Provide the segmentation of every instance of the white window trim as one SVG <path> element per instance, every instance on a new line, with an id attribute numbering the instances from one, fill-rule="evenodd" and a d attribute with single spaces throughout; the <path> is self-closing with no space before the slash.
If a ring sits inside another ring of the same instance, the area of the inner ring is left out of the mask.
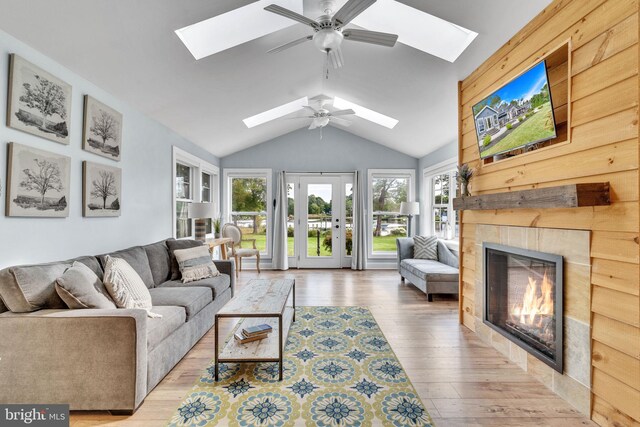
<path id="1" fill-rule="evenodd" d="M 267 209 L 267 222 L 266 251 L 260 254 L 262 259 L 271 259 L 272 237 L 273 198 L 272 185 L 273 174 L 272 169 L 240 168 L 223 168 L 224 190 L 223 217 L 223 223 L 231 222 L 231 193 L 230 178 L 266 178 L 267 193 L 266 197 Z"/>
<path id="2" fill-rule="evenodd" d="M 367 219 L 368 247 L 367 253 L 369 259 L 397 259 L 397 252 L 373 252 L 373 240 L 372 236 L 373 232 L 373 189 L 372 180 L 374 177 L 394 177 L 405 176 L 409 178 L 409 188 L 407 192 L 407 201 L 412 202 L 416 200 L 415 193 L 415 169 L 368 169 L 367 174 L 367 189 L 368 193 L 367 214 Z"/>
<path id="3" fill-rule="evenodd" d="M 219 213 L 220 201 L 219 180 L 220 168 L 178 147 L 172 146 L 172 175 L 171 179 L 172 189 L 172 235 L 176 238 L 176 222 L 177 218 L 176 207 L 176 182 L 177 162 L 193 168 L 191 186 L 192 196 L 194 201 L 201 201 L 202 194 L 201 179 L 201 173 L 204 172 L 212 176 L 212 186 L 211 190 L 213 194 L 212 202 Z M 192 223 L 192 233 L 195 233 L 195 228 Z M 193 234 L 183 239 L 193 238 Z"/>
<path id="4" fill-rule="evenodd" d="M 433 210 L 432 178 L 437 175 L 456 169 L 458 162 L 456 157 L 455 157 L 423 169 L 422 186 L 424 190 L 424 197 L 425 203 L 422 203 L 421 210 L 421 230 L 425 230 L 429 234 L 434 235 L 435 233 L 434 225 L 431 217 Z M 452 181 L 451 184 L 449 201 L 450 209 L 453 209 L 452 205 L 456 187 Z M 457 239 L 453 240 L 457 242 Z"/>

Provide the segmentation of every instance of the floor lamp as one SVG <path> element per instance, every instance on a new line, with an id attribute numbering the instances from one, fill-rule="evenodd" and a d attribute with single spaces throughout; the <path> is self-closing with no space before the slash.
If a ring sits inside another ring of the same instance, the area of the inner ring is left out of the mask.
<path id="1" fill-rule="evenodd" d="M 408 217 L 408 232 L 407 236 L 412 238 L 412 228 L 411 230 L 412 220 L 413 216 L 419 215 L 419 202 L 401 202 L 400 209 L 400 214 Z"/>
<path id="2" fill-rule="evenodd" d="M 206 220 L 215 217 L 216 215 L 213 203 L 194 202 L 189 204 L 188 209 L 188 217 L 195 220 L 195 240 L 204 242 L 206 239 Z"/>

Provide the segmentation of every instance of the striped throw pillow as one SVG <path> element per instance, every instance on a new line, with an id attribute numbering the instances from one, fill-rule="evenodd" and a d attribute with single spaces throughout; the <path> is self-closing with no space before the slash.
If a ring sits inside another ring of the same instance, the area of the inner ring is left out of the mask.
<path id="1" fill-rule="evenodd" d="M 128 262 L 123 259 L 109 256 L 106 256 L 106 260 L 103 281 L 106 288 L 118 308 L 138 308 L 146 310 L 149 317 L 162 317 L 162 315 L 151 312 L 152 304 L 151 296 L 141 277 L 131 266 Z"/>
<path id="2" fill-rule="evenodd" d="M 217 276 L 220 274 L 216 267 L 212 261 L 208 246 L 199 246 L 191 248 L 176 250 L 174 252 L 182 277 L 182 282 L 186 283 L 206 278 Z"/>
<path id="3" fill-rule="evenodd" d="M 437 236 L 414 236 L 414 259 L 438 260 L 437 249 Z"/>

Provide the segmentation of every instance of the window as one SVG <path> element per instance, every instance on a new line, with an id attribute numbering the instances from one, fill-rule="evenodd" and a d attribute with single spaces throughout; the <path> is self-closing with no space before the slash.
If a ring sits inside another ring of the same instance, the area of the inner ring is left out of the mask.
<path id="1" fill-rule="evenodd" d="M 251 170 L 235 169 L 233 170 L 225 170 L 225 192 L 226 196 L 225 213 L 225 218 L 236 225 L 241 229 L 244 239 L 255 239 L 256 246 L 263 255 L 269 256 L 271 243 L 270 219 L 272 210 L 271 199 L 271 180 L 272 174 L 271 170 Z"/>
<path id="2" fill-rule="evenodd" d="M 455 238 L 459 236 L 459 221 L 458 212 L 453 209 L 453 200 L 456 191 L 457 173 L 455 167 L 455 159 L 424 171 L 424 187 L 426 191 L 425 198 L 427 202 L 426 212 L 427 214 L 426 231 L 439 237 L 447 240 Z"/>
<path id="3" fill-rule="evenodd" d="M 175 182 L 174 193 L 174 236 L 179 239 L 184 238 L 193 238 L 194 234 L 193 219 L 188 217 L 188 205 L 193 202 L 209 202 L 218 207 L 218 196 L 217 185 L 219 173 L 218 168 L 189 153 L 174 146 L 173 151 L 174 177 Z M 207 220 L 207 234 L 212 234 L 212 219 Z"/>
<path id="4" fill-rule="evenodd" d="M 213 190 L 212 186 L 213 182 L 213 178 L 211 174 L 206 172 L 201 172 L 201 202 L 213 202 Z M 206 221 L 206 234 L 213 234 L 213 219 L 209 218 Z"/>
<path id="5" fill-rule="evenodd" d="M 406 237 L 408 233 L 408 217 L 399 215 L 400 203 L 414 200 L 414 180 L 415 172 L 411 170 L 369 170 L 369 217 L 370 233 L 369 256 L 396 257 L 396 245 L 395 241 L 397 237 Z"/>
<path id="6" fill-rule="evenodd" d="M 188 207 L 189 203 L 193 202 L 192 188 L 191 184 L 192 180 L 192 168 L 187 165 L 176 163 L 176 174 L 175 178 L 176 182 L 176 238 L 184 238 L 192 236 L 192 221 L 188 217 Z"/>

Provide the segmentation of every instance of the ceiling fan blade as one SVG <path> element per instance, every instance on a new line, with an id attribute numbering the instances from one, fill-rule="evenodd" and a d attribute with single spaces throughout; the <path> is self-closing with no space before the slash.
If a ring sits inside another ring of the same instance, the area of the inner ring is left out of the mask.
<path id="1" fill-rule="evenodd" d="M 347 109 L 343 110 L 340 110 L 333 112 L 330 113 L 331 116 L 351 115 L 355 115 L 355 111 L 352 109 Z"/>
<path id="2" fill-rule="evenodd" d="M 308 105 L 306 105 L 302 107 L 305 108 L 305 109 L 310 111 L 315 114 L 319 113 L 318 112 L 317 110 L 312 107 Z M 310 117 L 315 117 L 313 116 L 312 116 Z"/>
<path id="3" fill-rule="evenodd" d="M 346 127 L 350 126 L 352 123 L 351 121 L 336 117 L 331 116 L 330 121 L 339 125 Z"/>
<path id="4" fill-rule="evenodd" d="M 333 67 L 335 69 L 341 68 L 344 64 L 344 62 L 341 50 L 339 46 L 338 48 L 330 50 L 328 54 Z"/>
<path id="5" fill-rule="evenodd" d="M 288 117 L 284 118 L 289 120 L 292 119 L 315 119 L 315 116 L 297 116 L 293 117 Z"/>
<path id="6" fill-rule="evenodd" d="M 333 25 L 339 27 L 343 27 L 353 20 L 356 17 L 376 2 L 378 0 L 348 0 L 346 4 L 339 10 L 335 14 L 332 19 Z"/>
<path id="7" fill-rule="evenodd" d="M 265 10 L 285 17 L 294 20 L 298 22 L 309 26 L 315 29 L 319 28 L 320 26 L 317 22 L 313 20 L 295 12 L 275 4 L 272 4 L 264 8 Z"/>
<path id="8" fill-rule="evenodd" d="M 312 40 L 313 36 L 307 36 L 302 38 L 301 38 L 282 45 L 274 48 L 267 51 L 267 53 L 278 53 L 292 47 L 310 40 Z"/>
<path id="9" fill-rule="evenodd" d="M 342 32 L 346 40 L 356 41 L 388 47 L 392 47 L 397 43 L 398 35 L 373 31 L 352 29 L 348 29 Z"/>

